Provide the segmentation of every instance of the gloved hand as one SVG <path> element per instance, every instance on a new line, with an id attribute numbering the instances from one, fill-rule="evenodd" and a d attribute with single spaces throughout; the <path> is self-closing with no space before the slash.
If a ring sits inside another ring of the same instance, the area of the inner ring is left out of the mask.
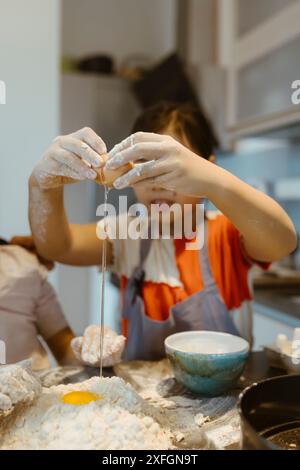
<path id="1" fill-rule="evenodd" d="M 31 370 L 30 361 L 25 361 L 20 363 L 2 366 L 0 368 L 0 411 L 4 411 L 8 410 L 18 403 L 21 402 L 31 401 L 41 393 L 42 389 L 41 383 Z"/>
<path id="2" fill-rule="evenodd" d="M 90 366 L 98 366 L 100 362 L 100 326 L 96 325 L 90 325 L 85 329 L 84 336 L 74 338 L 71 342 L 71 346 L 76 357 L 78 359 L 83 363 Z M 103 367 L 111 367 L 121 361 L 121 357 L 125 346 L 125 337 L 116 333 L 116 332 L 105 326 L 104 332 L 103 353 Z"/>
<path id="3" fill-rule="evenodd" d="M 115 188 L 120 189 L 130 186 L 135 188 L 162 189 L 198 198 L 206 196 L 208 190 L 215 181 L 216 166 L 212 164 L 213 156 L 208 159 L 202 158 L 170 136 L 144 132 L 138 132 L 128 137 L 120 143 L 115 146 L 109 153 L 109 157 L 104 168 L 110 170 L 116 170 L 130 162 L 134 164 L 132 169 L 116 179 L 113 184 Z"/>
<path id="4" fill-rule="evenodd" d="M 71 134 L 57 137 L 33 170 L 33 175 L 41 189 L 57 188 L 65 184 L 69 184 L 88 179 L 93 180 L 97 179 L 97 173 L 92 168 L 98 168 L 104 165 L 105 161 L 101 156 L 107 151 L 106 146 L 102 139 L 91 129 L 87 127 Z"/>

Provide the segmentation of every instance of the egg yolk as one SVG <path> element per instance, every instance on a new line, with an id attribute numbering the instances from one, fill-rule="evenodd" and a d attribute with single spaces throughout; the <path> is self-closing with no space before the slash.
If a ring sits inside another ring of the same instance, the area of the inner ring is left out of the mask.
<path id="1" fill-rule="evenodd" d="M 71 391 L 73 392 L 66 393 L 62 398 L 63 403 L 73 405 L 85 405 L 91 402 L 96 401 L 102 399 L 102 397 L 101 396 L 90 392 L 80 391 Z"/>

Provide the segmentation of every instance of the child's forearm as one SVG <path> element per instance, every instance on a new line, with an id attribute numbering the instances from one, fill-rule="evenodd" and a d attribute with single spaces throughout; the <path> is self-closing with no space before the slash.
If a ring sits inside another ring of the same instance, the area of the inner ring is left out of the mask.
<path id="1" fill-rule="evenodd" d="M 268 196 L 250 186 L 225 170 L 219 167 L 214 167 L 214 177 L 210 182 L 207 189 L 207 196 L 212 202 L 237 228 L 243 236 L 244 245 L 248 255 L 254 259 L 262 261 L 274 261 L 287 255 L 296 248 L 297 238 L 294 226 L 290 218 L 277 202 Z"/>
<path id="2" fill-rule="evenodd" d="M 64 253 L 68 252 L 71 246 L 71 233 L 68 221 L 65 213 L 63 199 L 63 187 L 45 190 L 40 188 L 32 175 L 29 181 L 29 217 L 31 229 L 34 237 L 35 244 L 39 253 L 47 259 L 60 260 L 60 256 Z"/>
<path id="3" fill-rule="evenodd" d="M 29 216 L 31 228 L 37 250 L 44 258 L 65 264 L 77 266 L 86 266 L 99 265 L 101 261 L 103 242 L 96 236 L 96 224 L 70 224 L 68 220 L 64 207 L 63 194 L 63 187 L 48 189 L 41 189 L 32 176 L 29 183 Z M 111 263 L 112 259 L 112 246 L 109 242 L 107 245 L 107 264 Z"/>

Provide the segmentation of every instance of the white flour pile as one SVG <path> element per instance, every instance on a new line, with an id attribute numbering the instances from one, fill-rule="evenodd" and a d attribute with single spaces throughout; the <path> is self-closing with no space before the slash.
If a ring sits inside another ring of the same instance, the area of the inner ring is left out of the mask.
<path id="1" fill-rule="evenodd" d="M 160 450 L 172 448 L 168 435 L 151 416 L 151 407 L 136 393 L 132 387 L 121 379 L 116 377 L 102 379 L 94 377 L 89 380 L 78 384 L 55 386 L 45 390 L 32 406 L 19 416 L 0 442 L 0 448 L 5 449 L 103 449 L 112 450 L 139 449 Z M 62 403 L 62 395 L 72 391 L 87 391 L 99 395 L 104 398 L 85 405 L 76 406 Z"/>
<path id="2" fill-rule="evenodd" d="M 33 401 L 35 397 L 41 393 L 42 389 L 40 382 L 33 376 L 31 369 L 31 365 L 30 361 L 23 361 L 22 363 L 4 366 L 0 367 L 0 411 L 4 412 L 11 409 L 15 405 L 20 402 L 28 402 Z"/>

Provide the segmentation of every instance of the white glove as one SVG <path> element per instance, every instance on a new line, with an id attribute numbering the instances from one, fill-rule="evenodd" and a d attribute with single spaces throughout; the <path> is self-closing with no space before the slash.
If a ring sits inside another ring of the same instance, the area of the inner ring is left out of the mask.
<path id="1" fill-rule="evenodd" d="M 33 174 L 40 187 L 43 189 L 53 188 L 87 179 L 96 180 L 97 174 L 93 169 L 104 165 L 105 161 L 101 156 L 107 151 L 106 146 L 102 139 L 91 129 L 87 127 L 68 135 L 57 137 L 33 170 Z"/>
<path id="2" fill-rule="evenodd" d="M 100 326 L 96 325 L 90 325 L 85 329 L 84 336 L 74 338 L 71 342 L 71 346 L 76 357 L 83 363 L 90 366 L 98 366 L 100 362 Z M 125 337 L 116 333 L 116 332 L 107 327 L 104 327 L 103 358 L 103 367 L 111 367 L 121 361 L 121 357 L 125 346 Z"/>
<path id="3" fill-rule="evenodd" d="M 25 361 L 22 363 L 8 365 L 0 367 L 0 411 L 5 411 L 11 409 L 16 403 L 31 401 L 42 392 L 42 386 L 39 380 L 33 373 L 30 366 L 30 361 Z"/>

